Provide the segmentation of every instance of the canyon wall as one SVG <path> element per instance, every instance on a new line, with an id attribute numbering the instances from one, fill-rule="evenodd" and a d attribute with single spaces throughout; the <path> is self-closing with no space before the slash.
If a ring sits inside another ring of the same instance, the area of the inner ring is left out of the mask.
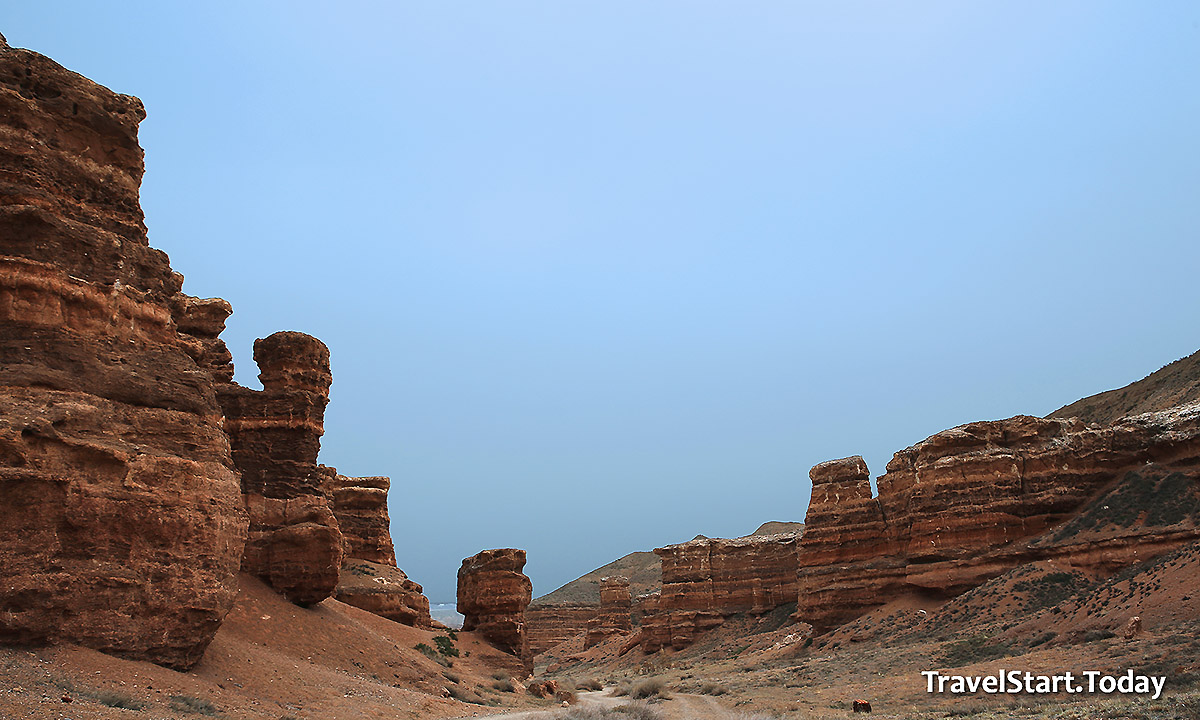
<path id="1" fill-rule="evenodd" d="M 586 631 L 589 621 L 595 618 L 600 609 L 598 603 L 535 603 L 528 606 L 525 615 L 525 627 L 529 650 L 532 655 L 538 655 L 563 642 L 569 640 Z"/>
<path id="2" fill-rule="evenodd" d="M 951 597 L 1029 560 L 1055 558 L 1108 571 L 1163 551 L 1200 534 L 1186 517 L 1174 523 L 1159 522 L 1153 512 L 1143 511 L 1083 538 L 1047 532 L 1074 516 L 1097 495 L 1135 472 L 1150 475 L 1170 474 L 1194 485 L 1200 478 L 1200 404 L 1126 418 L 1108 426 L 1087 425 L 1076 419 L 1046 419 L 1024 416 L 998 421 L 972 423 L 941 432 L 896 454 L 878 480 L 879 496 L 872 499 L 865 465 L 860 457 L 823 463 L 812 469 L 814 490 L 799 551 L 797 618 L 823 630 L 843 623 L 907 591 Z"/>
<path id="3" fill-rule="evenodd" d="M 663 647 L 683 648 L 691 644 L 697 633 L 721 625 L 727 616 L 737 613 L 763 613 L 797 600 L 797 532 L 771 535 L 754 535 L 733 539 L 698 538 L 689 542 L 655 549 L 661 559 L 662 587 L 655 609 L 644 608 L 642 620 L 642 647 L 648 653 Z"/>
<path id="4" fill-rule="evenodd" d="M 386 508 L 387 478 L 347 479 L 316 463 L 331 378 L 328 348 L 303 333 L 281 332 L 254 342 L 261 392 L 236 385 L 231 355 L 220 337 L 232 309 L 224 299 L 186 296 L 165 254 L 149 246 L 138 197 L 144 164 L 136 130 L 145 113 L 137 98 L 118 95 L 33 52 L 9 48 L 0 37 L 0 385 L 0 564 L 6 582 L 0 588 L 0 643 L 31 644 L 64 641 L 178 668 L 197 663 L 235 599 L 239 568 L 259 576 L 290 600 L 304 606 L 319 602 L 338 590 L 344 556 L 354 561 L 354 580 L 341 586 L 348 602 L 409 624 L 430 626 L 428 601 L 395 564 Z M 333 509 L 339 504 L 347 532 L 344 537 Z"/>
<path id="5" fill-rule="evenodd" d="M 627 634 L 632 628 L 631 617 L 632 605 L 629 579 L 619 576 L 602 578 L 600 585 L 600 603 L 596 615 L 587 621 L 585 643 L 585 648 L 591 647 L 615 634 Z"/>
<path id="6" fill-rule="evenodd" d="M 525 550 L 507 548 L 483 551 L 464 560 L 458 572 L 457 609 L 464 617 L 463 630 L 478 632 L 498 647 L 526 660 L 531 657 L 525 632 L 525 611 L 532 598 L 532 583 L 522 571 L 526 562 Z"/>
<path id="7" fill-rule="evenodd" d="M 0 390 L 0 565 L 0 642 L 15 644 L 70 641 L 116 654 L 185 669 L 198 661 L 234 600 L 247 525 L 238 479 L 209 372 L 195 362 L 200 349 L 182 325 L 203 314 L 180 293 L 183 278 L 172 270 L 165 254 L 149 246 L 138 196 L 144 165 L 136 130 L 145 113 L 139 100 L 112 92 L 35 53 L 0 45 Z"/>

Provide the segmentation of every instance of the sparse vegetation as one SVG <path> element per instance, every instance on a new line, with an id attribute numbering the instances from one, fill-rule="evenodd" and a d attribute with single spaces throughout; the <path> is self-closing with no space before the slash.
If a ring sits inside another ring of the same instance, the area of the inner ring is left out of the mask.
<path id="1" fill-rule="evenodd" d="M 217 709 L 210 701 L 197 697 L 185 695 L 174 695 L 170 697 L 169 706 L 172 710 L 209 716 L 213 716 L 217 714 Z"/>
<path id="2" fill-rule="evenodd" d="M 658 709 L 643 703 L 621 705 L 611 708 L 585 707 L 574 707 L 559 714 L 556 720 L 664 720 L 664 716 Z"/>
<path id="3" fill-rule="evenodd" d="M 455 647 L 454 642 L 450 636 L 438 636 L 433 638 L 435 644 L 439 653 L 443 656 L 448 657 L 458 657 L 460 653 L 458 649 Z"/>
<path id="4" fill-rule="evenodd" d="M 1008 656 L 1012 654 L 1011 646 L 1007 642 L 993 641 L 981 634 L 973 637 L 951 643 L 944 647 L 944 652 L 939 662 L 946 667 L 959 667 L 979 662 L 983 662 Z"/>
<path id="5" fill-rule="evenodd" d="M 580 690 L 599 691 L 603 689 L 603 685 L 597 678 L 589 678 L 577 683 L 576 688 Z"/>
<path id="6" fill-rule="evenodd" d="M 636 700 L 653 698 L 662 699 L 669 699 L 671 694 L 664 680 L 658 677 L 653 677 L 641 681 L 635 684 L 629 692 L 629 696 Z"/>
<path id="7" fill-rule="evenodd" d="M 713 682 L 705 682 L 700 687 L 698 692 L 701 694 L 716 696 L 724 695 L 728 693 L 728 689 L 721 685 Z"/>

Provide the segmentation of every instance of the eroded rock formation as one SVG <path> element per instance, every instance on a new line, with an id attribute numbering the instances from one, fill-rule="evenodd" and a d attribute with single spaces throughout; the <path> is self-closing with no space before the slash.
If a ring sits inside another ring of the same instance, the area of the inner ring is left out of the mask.
<path id="1" fill-rule="evenodd" d="M 335 516 L 342 534 L 344 558 L 336 591 L 336 599 L 404 624 L 420 627 L 431 627 L 430 604 L 421 587 L 396 566 L 396 559 L 390 534 L 387 501 L 390 479 L 386 477 L 347 477 L 331 472 L 330 488 Z"/>
<path id="2" fill-rule="evenodd" d="M 522 573 L 526 560 L 525 550 L 508 548 L 502 549 L 486 550 L 464 560 L 458 572 L 457 609 L 464 617 L 463 630 L 478 632 L 499 647 L 525 660 L 530 657 L 524 629 L 525 623 L 524 613 L 532 598 L 532 582 Z"/>
<path id="3" fill-rule="evenodd" d="M 532 655 L 538 655 L 565 641 L 569 640 L 586 631 L 589 621 L 595 618 L 599 610 L 598 603 L 535 603 L 529 605 L 525 613 L 525 628 L 529 650 Z"/>
<path id="4" fill-rule="evenodd" d="M 621 576 L 602 578 L 600 585 L 600 601 L 597 614 L 588 621 L 584 647 L 588 648 L 603 641 L 614 634 L 627 634 L 631 629 L 631 599 L 629 579 Z"/>
<path id="5" fill-rule="evenodd" d="M 332 483 L 333 510 L 343 537 L 344 555 L 348 558 L 357 558 L 379 564 L 396 566 L 396 559 L 393 544 L 390 534 L 390 522 L 387 506 L 387 498 L 391 483 L 389 477 L 349 477 L 335 474 Z"/>
<path id="6" fill-rule="evenodd" d="M 720 625 L 728 615 L 739 612 L 762 613 L 796 601 L 797 533 L 783 533 L 774 535 L 755 535 L 733 539 L 703 538 L 654 550 L 662 558 L 662 589 L 655 609 L 644 608 L 642 622 L 642 646 L 649 653 L 663 647 L 683 648 L 691 644 L 697 633 Z"/>
<path id="7" fill-rule="evenodd" d="M 329 502 L 327 471 L 316 464 L 331 379 L 328 348 L 317 339 L 299 332 L 279 332 L 254 343 L 254 356 L 263 390 L 257 391 L 231 383 L 218 386 L 217 395 L 223 408 L 234 461 L 242 476 L 241 487 L 251 524 L 242 569 L 261 578 L 291 601 L 306 606 L 330 597 L 336 588 L 343 554 L 343 539 Z"/>
<path id="8" fill-rule="evenodd" d="M 40 55 L 0 44 L 0 399 L 0 643 L 35 643 L 62 640 L 183 669 L 196 663 L 232 604 L 247 526 L 239 486 L 209 373 L 196 364 L 197 342 L 185 320 L 203 311 L 180 312 L 188 303 L 164 253 L 149 247 L 138 196 L 144 166 L 136 130 L 145 113 L 139 100 L 112 92 Z"/>
<path id="9" fill-rule="evenodd" d="M 1116 525 L 1092 537 L 1048 531 L 1080 511 L 1091 499 L 1133 473 L 1166 475 L 1194 485 L 1200 477 L 1200 405 L 1193 405 L 1127 418 L 1111 426 L 1089 426 L 1076 419 L 1048 419 L 1020 416 L 1000 421 L 972 423 L 941 432 L 896 454 L 878 481 L 879 496 L 871 499 L 861 457 L 820 464 L 811 471 L 814 490 L 799 554 L 797 618 L 822 629 L 843 623 L 903 592 L 952 596 L 1033 559 L 1058 558 L 1107 571 L 1171 548 L 1200 534 L 1190 521 L 1172 524 L 1152 513 L 1132 514 L 1125 525 Z"/>

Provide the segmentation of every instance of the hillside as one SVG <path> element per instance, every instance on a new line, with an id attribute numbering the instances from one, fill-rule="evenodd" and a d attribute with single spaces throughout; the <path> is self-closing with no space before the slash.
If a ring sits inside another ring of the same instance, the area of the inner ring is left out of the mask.
<path id="1" fill-rule="evenodd" d="M 600 579 L 611 576 L 623 576 L 629 578 L 631 595 L 635 598 L 646 593 L 659 591 L 661 586 L 661 565 L 658 556 L 649 551 L 639 551 L 627 555 L 613 562 L 592 571 L 533 601 L 534 605 L 577 603 L 598 603 L 598 587 Z M 803 523 L 795 522 L 767 521 L 750 535 L 763 535 L 803 531 Z"/>
<path id="2" fill-rule="evenodd" d="M 1200 399 L 1200 350 L 1191 355 L 1175 361 L 1142 379 L 1120 388 L 1092 395 L 1060 408 L 1047 416 L 1053 418 L 1078 417 L 1088 423 L 1109 424 L 1122 417 L 1165 409 Z"/>

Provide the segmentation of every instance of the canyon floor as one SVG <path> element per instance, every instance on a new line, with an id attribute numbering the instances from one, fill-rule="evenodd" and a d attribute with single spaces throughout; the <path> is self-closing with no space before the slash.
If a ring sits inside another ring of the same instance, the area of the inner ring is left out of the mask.
<path id="1" fill-rule="evenodd" d="M 238 601 L 199 664 L 189 672 L 178 672 L 143 661 L 125 660 L 74 645 L 28 648 L 0 647 L 0 719 L 201 718 L 205 716 L 254 720 L 324 720 L 468 717 L 493 703 L 497 707 L 551 707 L 553 703 L 498 689 L 501 676 L 521 677 L 520 662 L 469 633 L 455 634 L 455 658 L 418 651 L 417 646 L 435 647 L 435 638 L 448 633 L 404 626 L 331 599 L 307 609 L 292 605 L 255 578 L 243 574 Z"/>

